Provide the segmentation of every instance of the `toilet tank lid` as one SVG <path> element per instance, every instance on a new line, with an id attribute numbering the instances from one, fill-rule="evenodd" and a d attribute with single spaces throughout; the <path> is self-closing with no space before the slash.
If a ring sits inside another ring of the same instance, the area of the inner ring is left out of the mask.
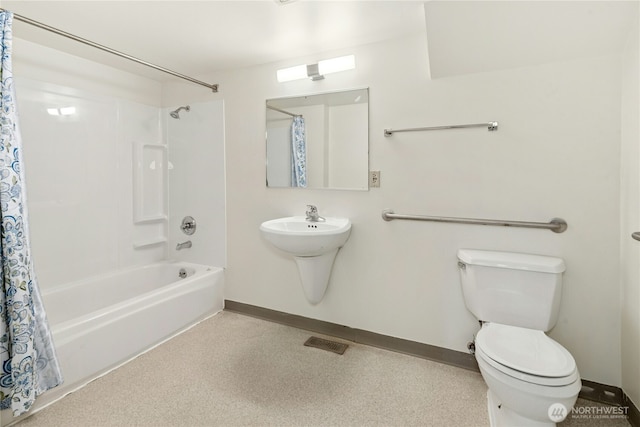
<path id="1" fill-rule="evenodd" d="M 565 265 L 563 259 L 555 257 L 539 255 L 519 253 L 492 251 L 469 249 L 458 249 L 458 259 L 466 264 L 500 268 L 523 270 L 550 273 L 561 273 L 565 271 Z"/>

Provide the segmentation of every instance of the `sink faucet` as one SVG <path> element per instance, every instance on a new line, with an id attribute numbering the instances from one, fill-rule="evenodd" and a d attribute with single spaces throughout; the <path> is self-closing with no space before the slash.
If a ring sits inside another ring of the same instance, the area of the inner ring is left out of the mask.
<path id="1" fill-rule="evenodd" d="M 306 212 L 306 220 L 312 222 L 318 222 L 325 221 L 325 218 L 319 216 L 318 211 L 316 206 L 312 205 L 308 205 L 306 206 L 310 209 Z"/>
<path id="2" fill-rule="evenodd" d="M 182 243 L 178 243 L 176 247 L 176 250 L 180 250 L 186 248 L 191 248 L 192 246 L 192 242 L 189 240 Z"/>

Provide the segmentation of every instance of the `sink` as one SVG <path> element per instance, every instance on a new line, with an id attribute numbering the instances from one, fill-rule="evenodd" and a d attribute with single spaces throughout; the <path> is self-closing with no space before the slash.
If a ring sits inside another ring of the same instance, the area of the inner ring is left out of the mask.
<path id="1" fill-rule="evenodd" d="M 277 248 L 292 255 L 303 257 L 316 256 L 328 253 L 343 246 L 349 237 L 352 226 L 348 218 L 327 218 L 323 221 L 315 222 L 307 221 L 305 216 L 295 216 L 270 220 L 262 223 L 260 229 L 265 239 Z"/>
<path id="2" fill-rule="evenodd" d="M 322 221 L 315 222 L 307 221 L 305 216 L 294 216 L 265 221 L 260 226 L 260 230 L 265 239 L 276 248 L 293 256 L 299 271 L 305 295 L 311 304 L 317 304 L 322 300 L 327 288 L 333 264 L 338 251 L 348 240 L 351 230 L 351 221 L 346 218 L 326 218 Z"/>

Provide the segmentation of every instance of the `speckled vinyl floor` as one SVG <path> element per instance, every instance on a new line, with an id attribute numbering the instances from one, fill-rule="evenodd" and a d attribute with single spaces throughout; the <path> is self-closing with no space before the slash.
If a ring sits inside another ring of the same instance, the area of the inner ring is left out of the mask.
<path id="1" fill-rule="evenodd" d="M 161 426 L 488 426 L 485 383 L 479 373 L 350 342 L 344 356 L 302 345 L 311 334 L 305 331 L 224 311 L 17 424 L 21 427 Z M 625 420 L 618 420 L 568 419 L 562 426 L 612 425 L 629 426 Z M 578 401 L 592 407 L 592 402 Z"/>

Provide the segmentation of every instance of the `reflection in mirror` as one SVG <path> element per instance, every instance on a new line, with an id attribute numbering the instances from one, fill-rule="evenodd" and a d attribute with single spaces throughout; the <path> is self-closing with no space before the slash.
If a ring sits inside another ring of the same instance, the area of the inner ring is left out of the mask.
<path id="1" fill-rule="evenodd" d="M 287 98 L 271 99 L 266 101 L 267 169 L 267 187 L 291 187 L 368 190 L 368 89 L 353 90 Z"/>

